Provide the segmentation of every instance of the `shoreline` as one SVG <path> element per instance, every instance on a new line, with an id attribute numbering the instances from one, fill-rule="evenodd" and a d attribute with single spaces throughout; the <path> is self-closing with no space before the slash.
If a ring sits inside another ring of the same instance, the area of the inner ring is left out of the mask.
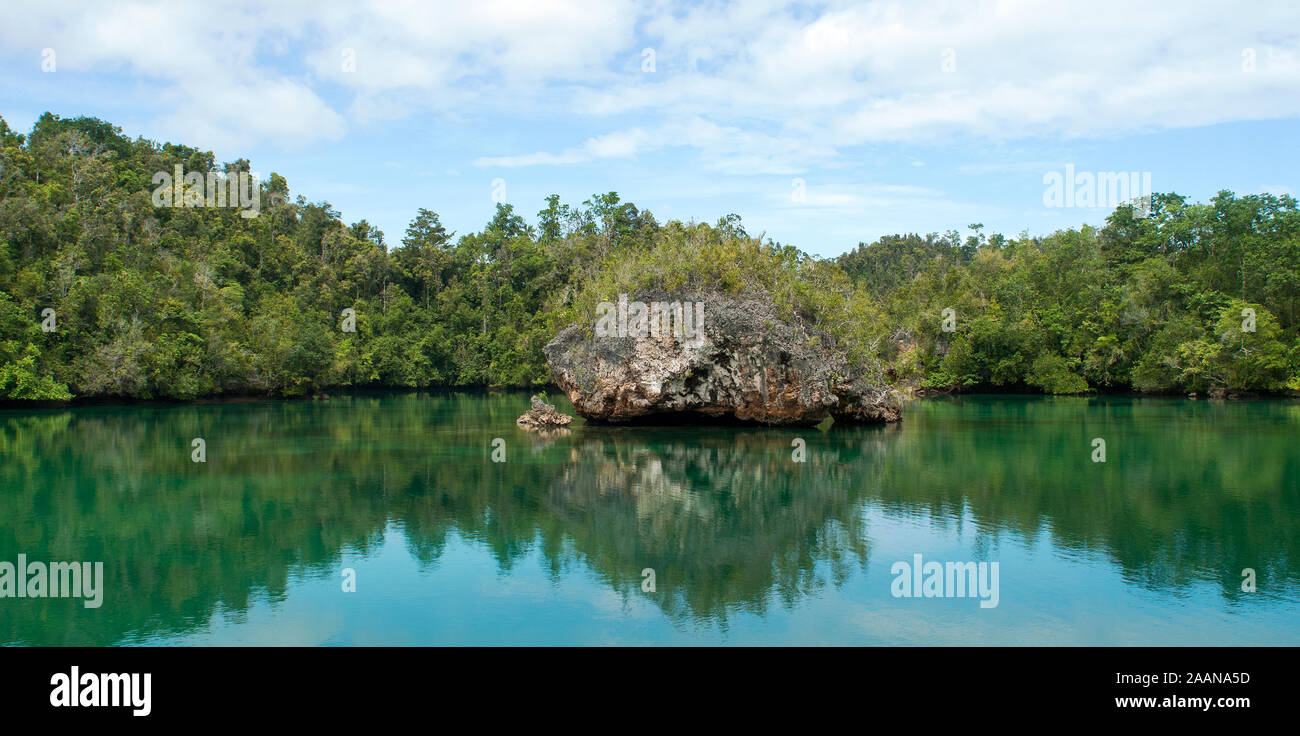
<path id="1" fill-rule="evenodd" d="M 557 385 L 529 387 L 471 386 L 427 388 L 393 387 L 371 387 L 338 389 L 300 396 L 282 396 L 246 393 L 222 394 L 191 399 L 141 398 L 97 396 L 58 401 L 0 399 L 0 411 L 47 409 L 77 409 L 101 407 L 159 407 L 205 405 L 227 405 L 251 403 L 287 403 L 325 401 L 346 397 L 378 397 L 388 395 L 427 394 L 433 396 L 511 394 L 530 395 L 540 393 L 564 395 Z M 971 390 L 949 391 L 930 389 L 914 389 L 909 400 L 955 399 L 987 396 L 998 397 L 1084 399 L 1159 399 L 1214 402 L 1267 401 L 1300 401 L 1300 392 L 1286 390 L 1277 392 L 1242 392 L 1229 396 L 1215 397 L 1197 394 L 1142 392 L 1130 390 L 1094 391 L 1078 394 L 1051 394 L 1022 388 L 976 387 Z"/>

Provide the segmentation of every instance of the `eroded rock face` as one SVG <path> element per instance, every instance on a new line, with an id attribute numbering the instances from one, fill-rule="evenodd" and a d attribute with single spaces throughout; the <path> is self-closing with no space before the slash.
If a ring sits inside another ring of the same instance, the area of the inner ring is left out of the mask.
<path id="1" fill-rule="evenodd" d="M 715 294 L 644 292 L 629 297 L 625 308 L 598 325 L 576 324 L 564 328 L 544 349 L 556 381 L 582 417 L 602 422 L 738 421 L 777 425 L 812 425 L 834 415 L 842 421 L 871 422 L 896 421 L 901 415 L 897 398 L 881 379 L 853 375 L 847 360 L 824 335 L 797 317 L 784 321 L 771 301 L 760 298 L 743 299 Z M 693 325 L 688 316 L 685 330 L 661 322 L 658 336 L 648 335 L 632 303 L 645 304 L 651 314 L 667 314 L 669 324 L 679 314 L 690 315 L 693 306 L 702 302 L 703 325 Z"/>

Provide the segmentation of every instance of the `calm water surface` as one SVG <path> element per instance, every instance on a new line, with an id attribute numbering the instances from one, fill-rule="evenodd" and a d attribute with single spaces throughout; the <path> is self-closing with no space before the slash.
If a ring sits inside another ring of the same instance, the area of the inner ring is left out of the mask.
<path id="1" fill-rule="evenodd" d="M 37 644 L 939 644 L 1300 644 L 1300 402 L 1196 402 L 1176 399 L 975 397 L 914 401 L 900 426 L 766 431 L 731 427 L 612 428 L 576 423 L 567 435 L 543 438 L 515 428 L 526 394 L 338 397 L 328 402 L 271 402 L 0 411 L 0 560 L 104 561 L 106 591 L 101 609 L 85 609 L 79 600 L 0 598 L 0 643 Z M 999 605 L 983 610 L 973 598 L 895 598 L 890 567 L 919 553 L 927 560 L 999 562 Z M 191 463 L 191 439 L 206 439 L 207 462 Z M 1106 440 L 1107 462 L 1093 463 L 1093 437 Z M 1256 592 L 1241 592 L 1244 568 L 1256 570 Z M 791 462 L 794 439 L 806 441 L 806 463 Z M 506 462 L 492 462 L 493 438 L 505 440 Z M 355 572 L 356 592 L 342 592 L 344 569 Z M 641 590 L 646 568 L 654 569 L 655 591 Z"/>

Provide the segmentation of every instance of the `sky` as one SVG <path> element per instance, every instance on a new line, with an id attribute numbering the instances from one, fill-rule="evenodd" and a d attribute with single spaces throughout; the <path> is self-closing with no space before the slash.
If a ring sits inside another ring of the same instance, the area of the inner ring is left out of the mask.
<path id="1" fill-rule="evenodd" d="M 1117 174 L 1204 202 L 1217 192 L 1295 194 L 1300 187 L 1300 2 L 1153 0 L 779 3 L 588 0 L 361 1 L 18 3 L 7 0 L 0 37 L 0 116 L 22 133 L 44 112 L 107 119 L 129 135 L 211 149 L 219 162 L 250 158 L 254 172 L 286 176 L 292 195 L 330 203 L 348 223 L 366 218 L 395 246 L 419 207 L 437 211 L 450 231 L 481 230 L 502 198 L 533 223 L 548 193 L 573 204 L 611 190 L 659 218 L 713 222 L 726 213 L 740 214 L 747 231 L 829 257 L 889 233 L 966 231 L 973 222 L 1010 236 L 1102 223 L 1123 192 L 1078 193 Z M 1056 181 L 1073 196 L 1053 196 Z"/>

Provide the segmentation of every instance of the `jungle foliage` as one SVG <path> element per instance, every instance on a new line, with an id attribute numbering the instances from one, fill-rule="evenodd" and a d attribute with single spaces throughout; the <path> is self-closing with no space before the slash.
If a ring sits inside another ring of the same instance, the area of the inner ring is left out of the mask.
<path id="1" fill-rule="evenodd" d="M 662 222 L 610 191 L 573 206 L 552 195 L 532 225 L 505 203 L 479 233 L 448 233 L 435 211 L 420 208 L 397 245 L 364 219 L 348 225 L 329 203 L 291 197 L 286 179 L 273 173 L 261 186 L 258 217 L 243 217 L 235 207 L 158 207 L 152 199 L 157 172 L 246 173 L 248 160 L 218 164 L 209 151 L 124 137 L 115 126 L 92 118 L 65 119 L 46 113 L 26 136 L 0 122 L 0 399 L 59 400 L 74 396 L 184 399 L 227 394 L 305 395 L 335 387 L 543 386 L 551 382 L 541 348 L 568 321 L 590 317 L 596 303 L 639 288 L 708 289 L 769 295 L 785 310 L 818 325 L 856 359 L 888 361 L 899 379 L 935 389 L 1018 387 L 1057 393 L 1130 388 L 1143 391 L 1300 391 L 1297 290 L 1300 285 L 1300 217 L 1294 197 L 1221 193 L 1208 204 L 1192 204 L 1176 194 L 1155 195 L 1149 217 L 1120 206 L 1101 229 L 1064 230 L 1045 237 L 958 234 L 889 236 L 828 261 L 746 233 L 739 217 L 729 214 L 714 224 Z M 355 332 L 341 329 L 347 308 L 355 315 Z M 943 328 L 944 309 L 953 309 L 952 332 Z"/>

